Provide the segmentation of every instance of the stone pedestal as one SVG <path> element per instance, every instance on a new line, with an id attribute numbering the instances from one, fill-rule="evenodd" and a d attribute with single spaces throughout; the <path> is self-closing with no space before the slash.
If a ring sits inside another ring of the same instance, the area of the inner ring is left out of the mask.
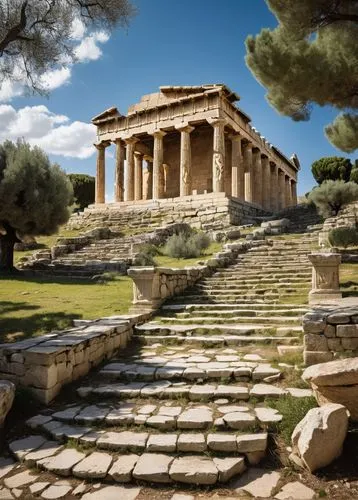
<path id="1" fill-rule="evenodd" d="M 339 288 L 339 266 L 341 262 L 341 255 L 338 253 L 312 253 L 308 257 L 313 266 L 312 271 L 312 289 L 309 294 L 309 303 L 314 304 L 328 302 L 332 300 L 341 299 L 342 295 Z"/>
<path id="2" fill-rule="evenodd" d="M 154 267 L 139 267 L 137 268 L 133 267 L 128 270 L 127 274 L 133 279 L 133 302 L 132 311 L 150 312 L 158 308 L 162 302 L 160 291 L 160 275 Z"/>

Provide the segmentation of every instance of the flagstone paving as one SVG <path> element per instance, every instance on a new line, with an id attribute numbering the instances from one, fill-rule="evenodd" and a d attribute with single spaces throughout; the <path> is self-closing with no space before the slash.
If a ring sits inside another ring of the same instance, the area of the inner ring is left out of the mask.
<path id="1" fill-rule="evenodd" d="M 314 236 L 305 234 L 291 239 L 277 238 L 238 256 L 235 264 L 204 279 L 182 295 L 165 304 L 153 320 L 137 327 L 131 346 L 73 388 L 67 403 L 59 402 L 28 419 L 25 434 L 10 439 L 9 452 L 19 463 L 14 463 L 9 459 L 0 459 L 1 498 L 62 498 L 90 500 L 155 500 L 196 500 L 200 498 L 214 498 L 215 488 L 228 487 L 233 497 L 248 493 L 255 496 L 283 498 L 299 485 L 281 487 L 279 472 L 258 468 L 267 453 L 271 434 L 283 417 L 268 404 L 274 398 L 298 398 L 310 396 L 311 390 L 287 386 L 284 375 L 296 367 L 286 363 L 283 367 L 271 361 L 278 345 L 301 345 L 301 317 L 308 309 L 305 300 L 310 284 L 311 269 L 307 257 L 315 241 Z M 214 487 L 202 496 L 200 487 Z M 311 492 L 303 488 L 303 492 L 309 499 Z M 199 489 L 186 492 L 188 485 Z M 150 489 L 155 482 L 160 489 Z"/>

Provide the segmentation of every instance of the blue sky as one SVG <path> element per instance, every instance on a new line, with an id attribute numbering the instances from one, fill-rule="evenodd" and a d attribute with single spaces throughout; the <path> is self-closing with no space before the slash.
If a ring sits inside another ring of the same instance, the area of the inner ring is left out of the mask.
<path id="1" fill-rule="evenodd" d="M 315 108 L 310 122 L 296 123 L 286 117 L 281 116 L 265 101 L 265 89 L 260 86 L 246 67 L 244 42 L 247 35 L 257 33 L 264 27 L 274 27 L 277 23 L 263 0 L 220 0 L 134 0 L 139 12 L 127 30 L 117 30 L 108 38 L 104 34 L 79 32 L 77 36 L 79 63 L 49 75 L 49 86 L 53 89 L 49 98 L 22 95 L 21 87 L 6 89 L 0 95 L 0 139 L 20 135 L 41 146 L 68 172 L 95 173 L 96 154 L 91 148 L 94 133 L 88 124 L 93 116 L 114 104 L 123 113 L 144 94 L 155 92 L 160 85 L 194 85 L 206 83 L 224 83 L 241 95 L 240 107 L 252 117 L 252 123 L 263 136 L 289 156 L 295 151 L 299 157 L 302 167 L 299 177 L 298 193 L 303 195 L 315 184 L 310 171 L 311 162 L 323 156 L 345 155 L 332 147 L 324 137 L 323 128 L 338 112 L 329 108 Z M 106 193 L 110 200 L 113 195 L 113 157 L 107 158 Z"/>

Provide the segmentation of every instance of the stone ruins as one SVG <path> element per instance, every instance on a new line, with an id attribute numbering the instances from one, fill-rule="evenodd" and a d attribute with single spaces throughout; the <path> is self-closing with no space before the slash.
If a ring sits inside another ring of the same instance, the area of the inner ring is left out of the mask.
<path id="1" fill-rule="evenodd" d="M 250 123 L 251 118 L 235 104 L 241 98 L 223 84 L 196 86 L 161 86 L 160 92 L 143 96 L 139 102 L 129 107 L 127 116 L 123 116 L 115 106 L 92 118 L 97 128 L 97 143 L 96 204 L 105 204 L 105 149 L 113 142 L 116 146 L 115 177 L 115 202 L 135 202 L 143 200 L 184 197 L 190 195 L 213 193 L 222 193 L 262 208 L 267 211 L 274 211 L 297 205 L 297 173 L 300 167 L 296 154 L 289 159 L 277 148 L 268 143 Z"/>

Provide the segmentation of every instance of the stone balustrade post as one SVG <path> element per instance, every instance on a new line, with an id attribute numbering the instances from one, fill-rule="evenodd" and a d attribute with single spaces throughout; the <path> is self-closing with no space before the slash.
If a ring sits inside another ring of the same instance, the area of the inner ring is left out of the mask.
<path id="1" fill-rule="evenodd" d="M 269 159 L 266 155 L 262 155 L 261 161 L 262 167 L 262 205 L 264 209 L 269 211 L 271 208 L 271 171 Z"/>
<path id="2" fill-rule="evenodd" d="M 339 268 L 341 261 L 341 254 L 337 253 L 313 253 L 307 256 L 312 264 L 312 289 L 309 294 L 309 304 L 323 303 L 331 300 L 342 299 L 342 294 L 339 288 Z"/>
<path id="3" fill-rule="evenodd" d="M 138 141 L 138 138 L 132 137 L 125 140 L 127 147 L 126 157 L 127 161 L 126 166 L 126 174 L 125 197 L 125 201 L 134 201 L 134 171 L 135 167 L 134 158 L 135 145 Z"/>
<path id="4" fill-rule="evenodd" d="M 186 124 L 181 126 L 175 127 L 181 133 L 180 152 L 180 196 L 185 196 L 191 194 L 191 187 L 192 185 L 191 180 L 192 176 L 191 167 L 191 145 L 190 134 L 195 128 Z"/>
<path id="5" fill-rule="evenodd" d="M 109 147 L 110 141 L 104 141 L 99 143 L 94 144 L 97 150 L 96 178 L 95 181 L 95 204 L 101 204 L 105 203 L 105 150 L 108 145 Z"/>
<path id="6" fill-rule="evenodd" d="M 158 308 L 162 302 L 160 291 L 160 274 L 155 267 L 132 267 L 126 273 L 133 279 L 133 302 L 132 311 L 150 312 Z"/>
<path id="7" fill-rule="evenodd" d="M 142 190 L 143 168 L 143 154 L 135 151 L 134 156 L 134 200 L 141 200 L 142 198 Z"/>
<path id="8" fill-rule="evenodd" d="M 244 171 L 245 189 L 245 201 L 252 203 L 253 201 L 253 167 L 252 163 L 253 159 L 252 148 L 253 147 L 251 143 L 246 143 L 243 150 Z"/>
<path id="9" fill-rule="evenodd" d="M 124 200 L 124 169 L 125 151 L 124 142 L 119 138 L 114 141 L 116 145 L 116 149 L 115 172 L 115 201 L 120 202 Z"/>
<path id="10" fill-rule="evenodd" d="M 213 193 L 224 192 L 225 188 L 225 140 L 224 131 L 226 120 L 219 118 L 215 118 L 208 121 L 213 126 L 213 147 L 212 170 L 213 180 L 212 185 Z"/>
<path id="11" fill-rule="evenodd" d="M 232 145 L 232 180 L 231 195 L 240 199 L 241 200 L 245 200 L 245 190 L 244 167 L 243 163 L 241 143 L 242 139 L 240 134 L 232 134 L 230 137 Z"/>
<path id="12" fill-rule="evenodd" d="M 161 130 L 157 130 L 152 134 L 154 138 L 153 163 L 153 183 L 152 194 L 154 199 L 158 199 L 163 198 L 164 194 L 164 179 L 163 158 L 164 154 L 163 147 L 163 139 L 166 134 L 167 133 Z"/>

